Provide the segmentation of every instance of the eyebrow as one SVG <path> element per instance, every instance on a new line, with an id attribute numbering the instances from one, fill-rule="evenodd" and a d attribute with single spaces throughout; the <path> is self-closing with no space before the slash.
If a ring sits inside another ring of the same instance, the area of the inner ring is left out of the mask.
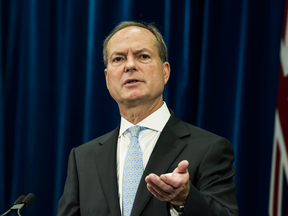
<path id="1" fill-rule="evenodd" d="M 144 52 L 149 52 L 147 53 L 152 54 L 151 50 L 150 50 L 146 48 L 142 48 L 144 49 L 137 50 L 133 53 L 136 54 L 138 54 Z"/>
<path id="2" fill-rule="evenodd" d="M 142 48 L 144 49 L 136 50 L 133 54 L 135 55 L 136 53 L 136 55 L 143 52 L 149 52 L 147 53 L 152 54 L 151 50 L 150 50 L 146 48 Z M 114 51 L 110 56 L 110 58 L 115 55 L 121 55 L 125 56 L 127 54 L 124 52 L 120 52 Z"/>
<path id="3" fill-rule="evenodd" d="M 127 53 L 114 51 L 110 56 L 111 57 L 114 55 L 125 55 Z"/>

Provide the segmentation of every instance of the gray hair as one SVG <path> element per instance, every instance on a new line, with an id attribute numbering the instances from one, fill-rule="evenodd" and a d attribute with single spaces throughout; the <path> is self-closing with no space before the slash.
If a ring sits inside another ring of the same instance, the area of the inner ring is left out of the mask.
<path id="1" fill-rule="evenodd" d="M 111 32 L 106 38 L 103 43 L 103 58 L 105 66 L 107 67 L 108 63 L 108 60 L 107 45 L 112 36 L 119 31 L 127 27 L 134 26 L 143 28 L 148 30 L 156 37 L 156 41 L 157 41 L 156 45 L 158 49 L 158 53 L 160 58 L 160 61 L 163 63 L 167 61 L 167 48 L 165 43 L 163 37 L 158 29 L 155 25 L 154 23 L 149 23 L 147 24 L 143 22 L 129 21 L 125 21 L 120 23 L 111 31 Z"/>

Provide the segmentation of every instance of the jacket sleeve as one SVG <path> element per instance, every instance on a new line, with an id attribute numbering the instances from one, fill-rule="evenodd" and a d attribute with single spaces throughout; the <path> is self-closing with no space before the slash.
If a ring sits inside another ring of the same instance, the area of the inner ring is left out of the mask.
<path id="1" fill-rule="evenodd" d="M 59 202 L 58 207 L 57 216 L 80 216 L 79 197 L 79 190 L 78 177 L 76 164 L 75 157 L 75 149 L 72 149 L 69 156 L 68 165 L 67 176 L 63 194 Z"/>
<path id="2" fill-rule="evenodd" d="M 230 142 L 223 138 L 221 138 L 214 142 L 203 157 L 197 172 L 197 179 L 196 183 L 191 184 L 190 190 L 182 216 L 194 215 L 201 216 L 238 216 L 238 209 L 235 192 L 236 188 L 232 177 L 235 175 L 235 170 L 233 166 L 234 156 L 233 148 Z"/>

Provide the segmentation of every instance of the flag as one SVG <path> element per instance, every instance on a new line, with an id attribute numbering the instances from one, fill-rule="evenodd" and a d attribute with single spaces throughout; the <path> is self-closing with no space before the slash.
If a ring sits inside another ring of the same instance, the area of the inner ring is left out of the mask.
<path id="1" fill-rule="evenodd" d="M 277 107 L 275 113 L 275 119 L 274 134 L 272 159 L 271 174 L 270 188 L 269 207 L 269 216 L 288 216 L 288 12 L 288 0 L 286 0 L 284 16 L 282 37 L 281 38 L 280 64 L 279 81 L 278 88 Z"/>

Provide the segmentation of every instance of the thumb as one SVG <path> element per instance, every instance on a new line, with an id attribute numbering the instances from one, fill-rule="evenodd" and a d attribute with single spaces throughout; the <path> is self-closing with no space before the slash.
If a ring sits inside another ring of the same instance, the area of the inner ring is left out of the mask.
<path id="1" fill-rule="evenodd" d="M 190 163 L 186 160 L 182 160 L 184 161 L 181 161 L 178 165 L 176 172 L 179 173 L 183 173 L 187 172 L 187 168 L 189 164 Z"/>

